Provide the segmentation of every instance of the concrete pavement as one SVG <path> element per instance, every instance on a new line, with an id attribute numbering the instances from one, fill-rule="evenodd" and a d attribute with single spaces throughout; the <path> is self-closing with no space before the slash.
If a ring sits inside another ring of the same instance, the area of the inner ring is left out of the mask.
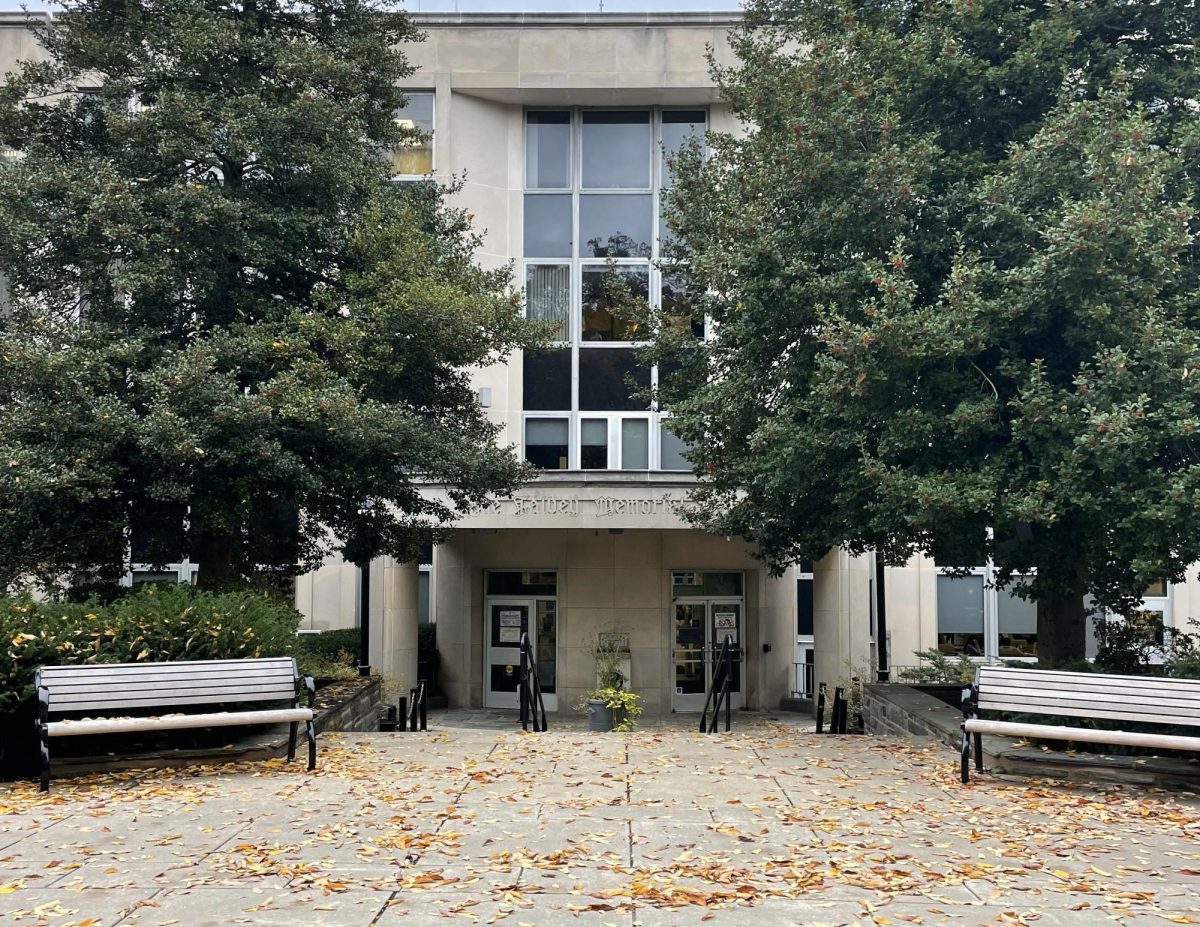
<path id="1" fill-rule="evenodd" d="M 659 728 L 627 735 L 561 730 L 539 735 L 492 729 L 478 717 L 465 726 L 419 734 L 325 735 L 317 773 L 276 761 L 108 775 L 60 781 L 47 799 L 23 784 L 0 788 L 0 922 L 13 925 L 187 927 L 236 924 L 352 926 L 444 923 L 672 925 L 1027 924 L 1042 927 L 1200 923 L 1200 804 L 1188 794 L 1075 787 L 983 775 L 965 787 L 956 781 L 957 755 L 940 745 L 871 737 L 819 737 L 785 724 L 754 720 L 725 736 Z"/>

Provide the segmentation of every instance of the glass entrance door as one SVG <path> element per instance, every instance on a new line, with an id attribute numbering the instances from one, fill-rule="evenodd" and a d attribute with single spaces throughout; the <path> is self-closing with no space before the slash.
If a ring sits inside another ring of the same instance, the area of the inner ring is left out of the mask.
<path id="1" fill-rule="evenodd" d="M 701 599 L 678 599 L 674 605 L 674 681 L 673 710 L 680 712 L 698 712 L 702 710 L 724 639 L 730 636 L 734 659 L 731 702 L 736 709 L 742 705 L 741 681 L 743 606 L 742 600 Z"/>
<path id="2" fill-rule="evenodd" d="M 556 669 L 557 627 L 556 601 L 548 599 L 492 598 L 487 599 L 486 609 L 485 688 L 484 707 L 519 709 L 518 687 L 520 667 L 519 645 L 522 634 L 528 634 L 537 664 L 538 675 L 546 710 L 556 711 Z"/>
<path id="3" fill-rule="evenodd" d="M 674 683 L 673 710 L 678 711 L 699 711 L 703 709 L 707 685 L 707 675 L 705 669 L 706 631 L 706 606 L 704 602 L 676 602 L 674 606 L 675 633 L 674 656 Z"/>
<path id="4" fill-rule="evenodd" d="M 739 709 L 742 705 L 742 664 L 744 649 L 742 612 L 743 608 L 741 600 L 712 600 L 708 603 L 709 621 L 709 640 L 711 659 L 709 663 L 710 679 L 716 671 L 724 642 L 729 639 L 732 657 L 731 706 Z"/>

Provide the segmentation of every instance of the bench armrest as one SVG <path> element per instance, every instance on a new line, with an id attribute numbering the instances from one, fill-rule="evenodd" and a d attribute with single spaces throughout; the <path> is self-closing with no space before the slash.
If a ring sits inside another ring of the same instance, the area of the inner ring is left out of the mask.
<path id="1" fill-rule="evenodd" d="M 36 690 L 37 707 L 36 718 L 36 722 L 40 736 L 45 738 L 48 722 L 50 692 L 45 686 L 39 685 Z"/>
<path id="2" fill-rule="evenodd" d="M 978 717 L 978 692 L 974 684 L 968 683 L 964 683 L 962 688 L 961 697 L 961 704 L 964 720 Z"/>
<path id="3" fill-rule="evenodd" d="M 315 710 L 315 682 L 312 676 L 307 676 L 303 678 L 303 684 L 307 694 L 308 707 Z"/>

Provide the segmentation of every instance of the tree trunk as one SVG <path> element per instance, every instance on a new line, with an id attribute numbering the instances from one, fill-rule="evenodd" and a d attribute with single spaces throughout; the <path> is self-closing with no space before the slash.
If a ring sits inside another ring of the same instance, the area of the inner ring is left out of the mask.
<path id="1" fill-rule="evenodd" d="M 192 561 L 198 564 L 197 585 L 205 590 L 218 590 L 227 588 L 238 579 L 233 567 L 233 537 L 227 534 L 204 532 L 194 533 L 189 556 Z"/>
<path id="2" fill-rule="evenodd" d="M 1055 584 L 1051 594 L 1037 601 L 1037 638 L 1039 665 L 1046 667 L 1060 667 L 1085 659 L 1086 643 L 1086 629 L 1084 604 L 1085 586 L 1082 565 L 1067 566 L 1063 580 Z M 1061 566 L 1055 572 L 1063 571 Z"/>

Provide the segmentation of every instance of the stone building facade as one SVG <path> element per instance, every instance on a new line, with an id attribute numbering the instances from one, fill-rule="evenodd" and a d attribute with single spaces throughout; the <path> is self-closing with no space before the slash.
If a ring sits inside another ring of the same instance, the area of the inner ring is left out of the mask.
<path id="1" fill-rule="evenodd" d="M 603 640 L 627 647 L 629 686 L 644 696 L 650 715 L 700 709 L 718 643 L 729 635 L 741 651 L 735 704 L 767 710 L 821 682 L 870 672 L 884 643 L 893 665 L 915 664 L 915 651 L 933 649 L 988 658 L 1033 658 L 1037 645 L 1029 606 L 989 588 L 986 563 L 971 577 L 947 577 L 927 558 L 878 572 L 872 558 L 835 550 L 815 564 L 797 564 L 779 577 L 769 576 L 745 542 L 698 532 L 684 520 L 693 478 L 664 411 L 643 404 L 626 386 L 626 377 L 652 385 L 659 371 L 637 367 L 634 336 L 608 309 L 598 280 L 611 257 L 634 290 L 654 301 L 678 299 L 669 268 L 658 266 L 661 193 L 671 182 L 663 151 L 704 130 L 740 131 L 716 92 L 705 56 L 732 61 L 726 37 L 734 13 L 416 14 L 428 38 L 406 50 L 417 71 L 406 81 L 411 103 L 398 117 L 425 131 L 430 140 L 396 153 L 396 182 L 462 177 L 461 199 L 483 235 L 482 263 L 513 266 L 526 291 L 528 312 L 559 327 L 553 348 L 474 373 L 479 401 L 502 430 L 501 439 L 542 469 L 539 477 L 511 498 L 458 522 L 424 565 L 377 559 L 369 573 L 370 660 L 396 690 L 415 684 L 418 621 L 436 621 L 443 688 L 454 707 L 515 707 L 516 641 L 530 633 L 551 709 L 569 710 L 595 681 L 595 651 Z M 309 631 L 355 626 L 362 607 L 359 569 L 335 560 L 296 581 L 296 601 Z M 1185 583 L 1148 591 L 1146 610 L 1169 625 L 1184 626 L 1200 609 L 1200 583 L 1192 570 Z M 0 73 L 40 53 L 20 14 L 0 14 Z M 201 565 L 185 561 L 162 570 L 132 568 L 128 582 L 167 576 L 190 582 Z M 879 637 L 881 605 L 887 619 L 886 638 Z"/>

